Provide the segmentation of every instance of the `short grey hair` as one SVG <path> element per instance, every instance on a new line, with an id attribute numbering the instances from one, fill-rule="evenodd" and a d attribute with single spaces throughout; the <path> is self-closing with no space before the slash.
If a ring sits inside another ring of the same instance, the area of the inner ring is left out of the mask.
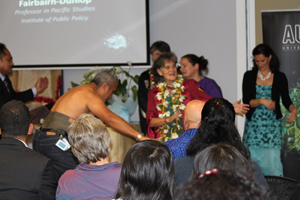
<path id="1" fill-rule="evenodd" d="M 95 162 L 100 161 L 101 157 L 103 159 L 108 157 L 110 149 L 111 136 L 109 132 L 103 122 L 92 115 L 88 114 L 83 114 L 69 126 L 68 131 L 68 136 L 69 142 L 71 146 L 73 154 L 77 157 L 81 164 L 82 163 L 88 164 L 91 162 Z"/>
<path id="2" fill-rule="evenodd" d="M 96 74 L 92 81 L 93 82 L 99 87 L 100 87 L 105 83 L 107 83 L 109 86 L 110 87 L 116 86 L 118 82 L 118 78 L 116 74 L 111 70 L 107 69 L 103 69 L 105 70 L 102 70 Z"/>

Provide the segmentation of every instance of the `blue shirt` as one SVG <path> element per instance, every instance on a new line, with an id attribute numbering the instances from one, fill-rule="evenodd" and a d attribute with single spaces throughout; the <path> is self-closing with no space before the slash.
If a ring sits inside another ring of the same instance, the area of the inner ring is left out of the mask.
<path id="1" fill-rule="evenodd" d="M 187 130 L 179 137 L 175 139 L 168 140 L 168 141 L 164 143 L 171 151 L 173 155 L 174 159 L 175 160 L 179 158 L 187 156 L 186 155 L 186 149 L 188 145 L 191 140 L 195 135 L 197 130 L 197 128 L 193 128 Z"/>

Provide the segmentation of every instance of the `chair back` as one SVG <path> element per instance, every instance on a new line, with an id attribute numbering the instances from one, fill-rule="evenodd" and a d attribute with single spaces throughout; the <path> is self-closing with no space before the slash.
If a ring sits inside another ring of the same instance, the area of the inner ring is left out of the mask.
<path id="1" fill-rule="evenodd" d="M 265 178 L 269 186 L 269 193 L 270 199 L 290 199 L 291 197 L 295 192 L 295 191 L 299 190 L 299 182 L 296 180 L 290 178 L 277 176 L 272 176 L 266 175 Z"/>

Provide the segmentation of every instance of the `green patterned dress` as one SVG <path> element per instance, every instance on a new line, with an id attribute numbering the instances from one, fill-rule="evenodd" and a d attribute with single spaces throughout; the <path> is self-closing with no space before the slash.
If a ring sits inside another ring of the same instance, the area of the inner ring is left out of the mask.
<path id="1" fill-rule="evenodd" d="M 281 119 L 276 119 L 276 115 L 273 110 L 269 110 L 263 105 L 258 105 L 255 110 L 250 121 L 246 117 L 245 126 L 243 140 L 244 144 L 248 147 L 251 153 L 251 157 L 256 161 L 257 161 L 265 175 L 275 175 L 282 176 L 282 165 L 280 159 L 280 151 L 282 144 L 281 123 Z M 256 85 L 256 99 L 262 98 L 271 99 L 272 86 L 264 85 Z"/>

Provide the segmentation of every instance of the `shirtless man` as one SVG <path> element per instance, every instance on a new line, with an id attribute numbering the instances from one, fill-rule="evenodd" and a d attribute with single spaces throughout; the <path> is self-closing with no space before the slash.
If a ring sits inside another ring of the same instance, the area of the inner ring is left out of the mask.
<path id="1" fill-rule="evenodd" d="M 118 83 L 118 77 L 110 70 L 103 70 L 94 77 L 91 83 L 73 88 L 60 97 L 53 107 L 42 125 L 42 129 L 36 132 L 33 142 L 33 149 L 54 160 L 54 166 L 58 172 L 59 176 L 69 169 L 74 169 L 78 163 L 77 159 L 74 157 L 70 149 L 65 150 L 57 148 L 56 144 L 60 139 L 67 138 L 66 134 L 69 126 L 75 119 L 78 119 L 81 114 L 86 113 L 92 114 L 102 120 L 107 125 L 124 134 L 136 139 L 138 141 L 148 139 L 147 137 L 143 136 L 121 118 L 113 113 L 106 107 L 105 102 L 111 97 L 113 92 L 117 89 Z"/>

